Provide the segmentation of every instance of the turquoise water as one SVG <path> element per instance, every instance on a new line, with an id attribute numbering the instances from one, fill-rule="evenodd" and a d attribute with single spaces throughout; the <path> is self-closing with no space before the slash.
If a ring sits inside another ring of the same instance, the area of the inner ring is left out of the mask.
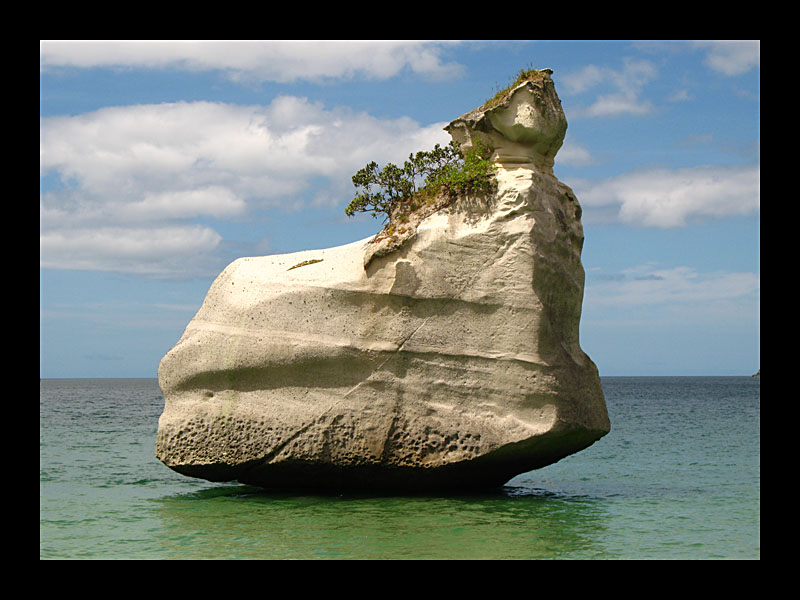
<path id="1" fill-rule="evenodd" d="M 41 380 L 40 385 L 40 559 L 760 559 L 760 379 L 746 377 L 608 377 L 602 379 L 612 425 L 611 433 L 586 450 L 543 469 L 518 476 L 500 490 L 470 495 L 278 494 L 243 485 L 211 483 L 184 477 L 164 467 L 154 456 L 155 436 L 164 401 L 155 379 Z"/>

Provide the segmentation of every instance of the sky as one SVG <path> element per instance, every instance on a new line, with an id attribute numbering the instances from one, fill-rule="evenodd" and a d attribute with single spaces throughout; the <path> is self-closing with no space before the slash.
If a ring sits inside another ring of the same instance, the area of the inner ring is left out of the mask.
<path id="1" fill-rule="evenodd" d="M 159 360 L 177 342 L 218 274 L 235 258 L 334 247 L 375 235 L 383 222 L 363 214 L 348 219 L 343 210 L 356 193 L 350 177 L 371 161 L 402 164 L 409 154 L 451 141 L 443 126 L 506 87 L 521 68 L 549 68 L 569 124 L 565 142 L 555 159 L 554 174 L 574 190 L 583 209 L 585 290 L 579 342 L 604 376 L 752 375 L 760 368 L 760 43 L 754 41 L 40 41 L 40 378 L 156 377 Z"/>

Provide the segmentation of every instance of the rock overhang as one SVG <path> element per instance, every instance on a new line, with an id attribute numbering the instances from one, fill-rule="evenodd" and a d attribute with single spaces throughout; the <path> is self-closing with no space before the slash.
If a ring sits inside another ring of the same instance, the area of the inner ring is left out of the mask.
<path id="1" fill-rule="evenodd" d="M 562 145 L 567 129 L 567 122 L 553 82 L 551 69 L 539 70 L 540 77 L 522 82 L 510 88 L 496 104 L 484 105 L 468 112 L 450 122 L 444 129 L 465 148 L 470 148 L 478 141 L 493 149 L 493 159 L 501 164 L 536 163 L 552 166 L 556 154 Z"/>

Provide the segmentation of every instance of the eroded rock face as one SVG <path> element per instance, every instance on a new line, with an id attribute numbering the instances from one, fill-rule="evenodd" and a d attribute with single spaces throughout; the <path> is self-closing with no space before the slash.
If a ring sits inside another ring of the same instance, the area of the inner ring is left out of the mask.
<path id="1" fill-rule="evenodd" d="M 515 475 L 548 465 L 593 443 L 611 429 L 596 367 L 580 347 L 578 335 L 584 280 L 580 257 L 583 240 L 579 205 L 571 190 L 552 175 L 552 158 L 563 140 L 566 122 L 549 76 L 538 94 L 524 83 L 500 106 L 480 115 L 468 113 L 447 128 L 462 144 L 481 135 L 496 151 L 499 190 L 489 198 L 466 198 L 422 220 L 411 237 L 394 251 L 364 261 L 371 239 L 333 248 L 235 260 L 214 282 L 202 306 L 174 348 L 160 361 L 159 380 L 166 402 L 159 424 L 156 454 L 168 467 L 187 475 L 215 481 L 234 480 L 267 488 L 385 488 L 403 490 L 470 488 L 501 485 Z"/>

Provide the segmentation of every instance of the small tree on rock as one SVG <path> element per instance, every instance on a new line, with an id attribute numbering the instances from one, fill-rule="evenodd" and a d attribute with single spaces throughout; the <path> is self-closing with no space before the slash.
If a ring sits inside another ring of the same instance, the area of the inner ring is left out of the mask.
<path id="1" fill-rule="evenodd" d="M 344 210 L 348 217 L 360 212 L 369 212 L 374 217 L 382 213 L 388 220 L 400 204 L 409 202 L 423 193 L 427 194 L 444 192 L 451 197 L 473 192 L 488 192 L 495 188 L 494 165 L 489 159 L 491 152 L 485 145 L 478 144 L 466 152 L 462 152 L 460 145 L 452 140 L 449 145 L 442 147 L 437 143 L 431 151 L 424 151 L 409 155 L 402 168 L 390 162 L 381 171 L 373 160 L 351 178 L 358 194 Z"/>

